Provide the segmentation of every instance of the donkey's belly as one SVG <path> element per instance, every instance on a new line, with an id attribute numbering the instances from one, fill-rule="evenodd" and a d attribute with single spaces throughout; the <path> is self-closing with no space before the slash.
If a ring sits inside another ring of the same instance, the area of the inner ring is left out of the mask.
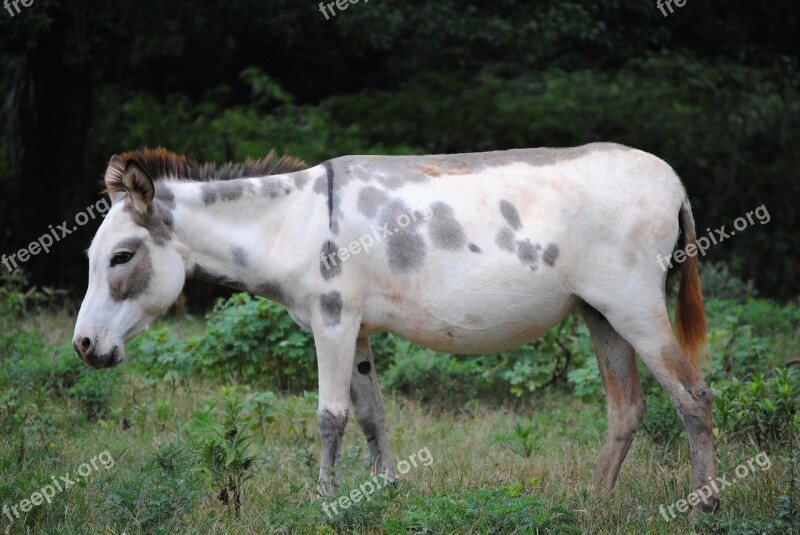
<path id="1" fill-rule="evenodd" d="M 478 354 L 507 350 L 535 339 L 560 322 L 576 303 L 576 298 L 552 287 L 537 288 L 535 292 L 488 286 L 467 288 L 450 292 L 446 285 L 409 294 L 391 294 L 373 299 L 365 311 L 361 334 L 387 331 L 425 347 L 438 351 L 465 354 Z"/>

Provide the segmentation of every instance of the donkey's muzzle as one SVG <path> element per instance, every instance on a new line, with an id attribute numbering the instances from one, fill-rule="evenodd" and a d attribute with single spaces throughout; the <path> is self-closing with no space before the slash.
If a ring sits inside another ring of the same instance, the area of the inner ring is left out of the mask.
<path id="1" fill-rule="evenodd" d="M 112 367 L 121 362 L 120 353 L 116 345 L 110 352 L 103 354 L 97 353 L 95 341 L 87 337 L 76 337 L 73 341 L 73 348 L 80 359 L 89 367 L 95 369 L 100 369 Z"/>

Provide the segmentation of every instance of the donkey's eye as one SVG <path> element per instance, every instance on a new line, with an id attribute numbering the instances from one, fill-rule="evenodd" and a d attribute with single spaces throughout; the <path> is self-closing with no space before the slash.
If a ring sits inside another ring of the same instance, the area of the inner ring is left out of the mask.
<path id="1" fill-rule="evenodd" d="M 113 255 L 110 263 L 111 267 L 113 267 L 119 264 L 124 264 L 130 261 L 134 254 L 130 252 L 118 252 Z"/>

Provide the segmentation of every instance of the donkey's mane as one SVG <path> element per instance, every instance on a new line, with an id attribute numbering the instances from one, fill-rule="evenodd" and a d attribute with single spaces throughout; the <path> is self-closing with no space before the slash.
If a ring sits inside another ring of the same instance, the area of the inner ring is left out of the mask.
<path id="1" fill-rule="evenodd" d="M 287 156 L 278 157 L 273 149 L 266 157 L 256 160 L 247 160 L 242 163 L 226 163 L 221 165 L 212 162 L 200 163 L 163 148 L 130 151 L 126 152 L 113 157 L 106 172 L 106 186 L 108 191 L 124 190 L 122 179 L 125 168 L 129 161 L 135 161 L 154 180 L 169 178 L 190 181 L 223 181 L 235 179 L 256 177 L 294 172 L 307 169 L 307 165 L 303 161 Z"/>

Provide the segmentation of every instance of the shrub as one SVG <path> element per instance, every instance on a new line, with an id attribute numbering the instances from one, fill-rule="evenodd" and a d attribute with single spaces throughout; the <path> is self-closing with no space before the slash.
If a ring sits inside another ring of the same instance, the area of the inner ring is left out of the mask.
<path id="1" fill-rule="evenodd" d="M 197 356 L 193 360 L 193 369 L 203 375 L 216 377 L 232 375 L 244 382 L 264 382 L 283 391 L 298 391 L 315 388 L 317 384 L 317 373 L 312 335 L 298 327 L 280 305 L 264 299 L 252 297 L 245 293 L 233 294 L 227 301 L 219 301 L 207 317 L 209 328 L 207 336 L 189 342 L 184 350 L 196 352 Z"/>
<path id="2" fill-rule="evenodd" d="M 654 390 L 648 398 L 648 415 L 641 425 L 641 429 L 650 439 L 659 444 L 666 446 L 676 441 L 684 431 L 684 426 L 668 395 L 661 388 Z"/>
<path id="3" fill-rule="evenodd" d="M 116 388 L 115 379 L 120 375 L 114 370 L 87 370 L 81 374 L 80 379 L 71 387 L 67 391 L 68 396 L 75 399 L 83 410 L 87 421 L 92 422 L 109 415 L 111 411 L 111 402 Z"/>
<path id="4" fill-rule="evenodd" d="M 736 302 L 744 302 L 751 298 L 759 296 L 752 280 L 745 281 L 731 273 L 729 266 L 723 262 L 704 262 L 700 264 L 700 275 L 702 284 L 703 294 L 706 299 L 713 299 L 730 300 Z"/>
<path id="5" fill-rule="evenodd" d="M 181 525 L 185 525 L 180 516 L 191 511 L 194 504 L 201 496 L 199 475 L 191 471 L 194 459 L 188 447 L 180 443 L 175 443 L 158 450 L 140 466 L 134 467 L 119 483 L 111 484 L 101 479 L 92 484 L 97 487 L 105 486 L 104 498 L 98 506 L 109 526 L 116 526 L 121 529 L 108 531 L 122 532 L 128 519 L 143 533 L 174 533 Z"/>
<path id="6" fill-rule="evenodd" d="M 381 377 L 383 388 L 388 392 L 404 395 L 424 404 L 440 408 L 457 408 L 466 401 L 475 399 L 491 391 L 491 385 L 485 376 L 483 368 L 476 359 L 462 359 L 449 354 L 438 354 L 430 350 L 420 348 L 404 341 L 397 340 L 395 347 L 394 360 Z"/>
<path id="7" fill-rule="evenodd" d="M 774 377 L 766 379 L 760 374 L 754 375 L 748 383 L 734 379 L 713 384 L 715 409 L 715 421 L 718 427 L 738 438 L 752 438 L 760 447 L 772 449 L 781 445 L 791 444 L 797 439 L 800 432 L 800 374 L 786 369 L 778 370 Z"/>
<path id="8" fill-rule="evenodd" d="M 222 401 L 224 405 L 224 414 L 222 422 L 217 424 L 209 420 L 210 413 L 206 411 L 201 412 L 202 423 L 194 429 L 202 431 L 193 440 L 195 453 L 199 459 L 194 469 L 205 472 L 211 476 L 215 490 L 219 490 L 217 497 L 237 518 L 240 514 L 242 485 L 253 476 L 252 468 L 257 459 L 249 451 L 253 435 L 245 433 L 257 425 L 246 412 L 244 404 L 241 399 L 237 388 L 222 387 L 221 391 Z"/>

